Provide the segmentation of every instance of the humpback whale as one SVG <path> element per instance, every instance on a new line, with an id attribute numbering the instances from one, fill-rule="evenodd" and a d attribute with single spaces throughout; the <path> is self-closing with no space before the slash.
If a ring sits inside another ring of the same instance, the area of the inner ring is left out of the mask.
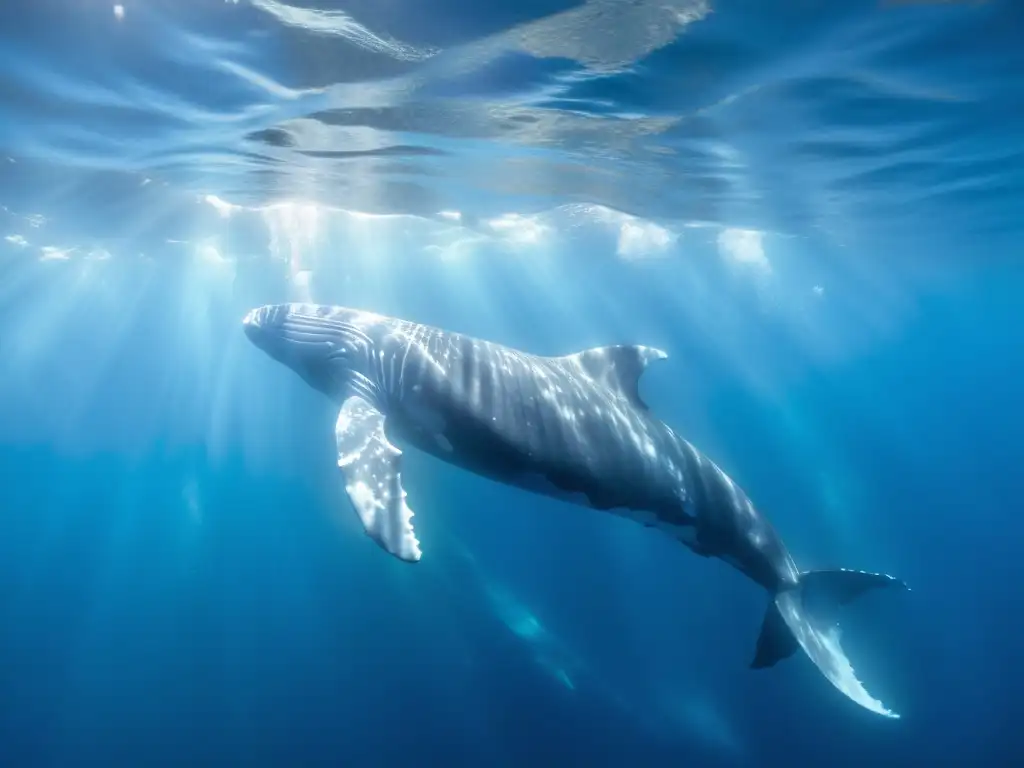
<path id="1" fill-rule="evenodd" d="M 260 306 L 243 317 L 244 332 L 255 345 L 333 401 L 339 409 L 335 426 L 337 462 L 349 498 L 367 534 L 384 550 L 403 561 L 417 562 L 422 554 L 402 480 L 402 451 L 396 444 L 414 447 L 460 468 L 504 484 L 632 519 L 675 538 L 698 555 L 725 560 L 768 592 L 769 600 L 750 667 L 766 669 L 802 649 L 830 683 L 856 703 L 883 716 L 899 717 L 866 691 L 839 643 L 837 609 L 869 590 L 907 586 L 890 575 L 846 569 L 800 571 L 780 536 L 743 491 L 720 467 L 653 415 L 639 394 L 639 380 L 648 363 L 668 356 L 658 349 L 637 345 L 602 346 L 562 356 L 539 356 L 462 334 L 356 309 L 301 303 Z"/>

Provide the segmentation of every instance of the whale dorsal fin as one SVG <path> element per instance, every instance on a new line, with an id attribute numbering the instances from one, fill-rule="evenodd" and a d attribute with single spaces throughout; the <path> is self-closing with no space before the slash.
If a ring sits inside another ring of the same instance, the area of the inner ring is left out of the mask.
<path id="1" fill-rule="evenodd" d="M 658 349 L 640 345 L 614 345 L 592 348 L 567 356 L 567 359 L 576 363 L 592 378 L 611 390 L 619 393 L 628 399 L 634 406 L 647 411 L 648 407 L 639 396 L 639 380 L 650 361 L 665 359 L 668 354 Z"/>

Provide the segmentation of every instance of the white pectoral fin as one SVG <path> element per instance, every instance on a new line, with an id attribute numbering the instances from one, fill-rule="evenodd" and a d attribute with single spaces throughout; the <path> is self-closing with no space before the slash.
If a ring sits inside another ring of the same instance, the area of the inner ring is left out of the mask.
<path id="1" fill-rule="evenodd" d="M 401 451 L 389 442 L 384 431 L 385 415 L 370 403 L 357 395 L 347 399 L 340 410 L 335 428 L 339 467 L 344 477 L 348 495 L 368 535 L 389 553 L 405 561 L 414 562 L 421 558 L 421 551 L 411 521 L 413 513 L 405 501 L 406 494 L 401 483 Z"/>

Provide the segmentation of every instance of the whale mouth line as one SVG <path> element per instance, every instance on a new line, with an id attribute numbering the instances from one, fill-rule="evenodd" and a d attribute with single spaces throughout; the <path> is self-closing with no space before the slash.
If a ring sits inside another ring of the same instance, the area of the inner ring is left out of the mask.
<path id="1" fill-rule="evenodd" d="M 370 347 L 373 343 L 365 332 L 354 325 L 332 317 L 316 313 L 297 310 L 291 305 L 267 305 L 250 310 L 244 317 L 242 321 L 247 336 L 258 346 L 263 346 L 275 340 L 299 345 L 324 344 L 335 346 Z"/>

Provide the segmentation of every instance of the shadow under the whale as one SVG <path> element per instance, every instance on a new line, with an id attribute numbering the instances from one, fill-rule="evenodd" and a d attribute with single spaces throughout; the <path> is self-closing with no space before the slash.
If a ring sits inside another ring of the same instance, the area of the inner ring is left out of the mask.
<path id="1" fill-rule="evenodd" d="M 461 608 L 478 616 L 482 608 L 497 622 L 466 621 L 464 625 L 476 627 L 473 645 L 482 651 L 471 663 L 481 665 L 477 695 L 483 701 L 502 702 L 496 737 L 515 751 L 523 733 L 530 733 L 534 750 L 539 742 L 551 748 L 542 754 L 517 754 L 512 762 L 558 754 L 563 757 L 606 764 L 659 764 L 666 760 L 697 759 L 702 766 L 735 765 L 745 757 L 744 745 L 719 707 L 703 690 L 672 690 L 655 695 L 612 682 L 550 627 L 507 585 L 490 576 L 466 545 L 451 539 L 435 543 L 440 581 L 462 597 Z M 586 733 L 586 740 L 573 739 L 571 744 L 560 743 L 573 734 Z M 474 600 L 466 601 L 467 587 Z M 500 675 L 486 673 L 501 669 Z"/>

